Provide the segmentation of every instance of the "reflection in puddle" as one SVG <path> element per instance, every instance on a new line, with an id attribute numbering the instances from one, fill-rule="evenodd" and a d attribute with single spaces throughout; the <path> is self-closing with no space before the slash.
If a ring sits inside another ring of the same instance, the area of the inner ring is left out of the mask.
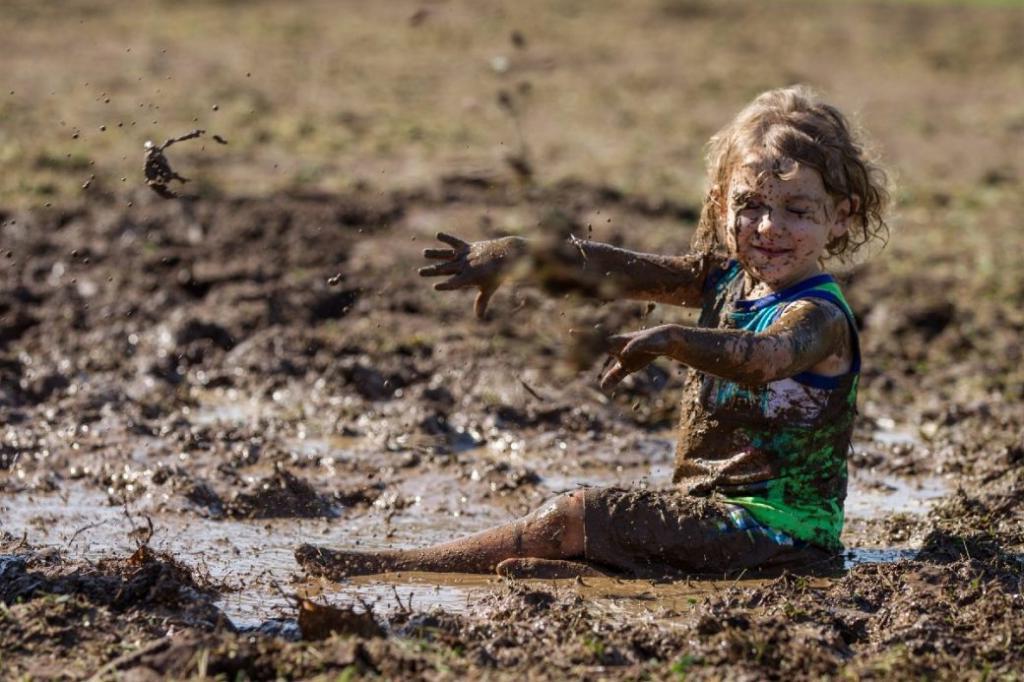
<path id="1" fill-rule="evenodd" d="M 934 476 L 913 478 L 906 478 L 893 476 L 877 477 L 869 474 L 855 473 L 850 479 L 848 493 L 845 504 L 846 518 L 880 518 L 891 514 L 900 513 L 920 514 L 928 511 L 934 502 L 950 491 L 944 478 Z"/>
<path id="2" fill-rule="evenodd" d="M 844 568 L 849 569 L 862 564 L 889 563 L 913 559 L 919 551 L 911 548 L 858 548 L 847 550 L 844 554 Z"/>
<path id="3" fill-rule="evenodd" d="M 307 597 L 324 599 L 335 605 L 362 606 L 368 604 L 377 612 L 384 613 L 409 609 L 424 611 L 439 608 L 450 613 L 472 613 L 485 597 L 492 597 L 502 588 L 504 580 L 493 576 L 460 574 L 408 572 L 355 578 L 340 584 L 321 581 L 309 583 L 302 588 Z M 590 609 L 609 618 L 626 619 L 672 619 L 673 624 L 684 625 L 683 618 L 708 596 L 735 587 L 749 587 L 763 585 L 768 579 L 733 579 L 729 580 L 687 579 L 669 582 L 607 578 L 587 578 L 581 581 L 569 580 L 540 580 L 524 581 L 528 585 L 564 596 L 577 596 L 586 601 Z"/>
<path id="4" fill-rule="evenodd" d="M 355 579 L 341 583 L 305 579 L 293 559 L 293 548 L 301 543 L 365 549 L 420 546 L 479 531 L 512 518 L 554 494 L 583 485 L 670 485 L 674 442 L 664 434 L 619 440 L 611 438 L 587 450 L 558 448 L 554 452 L 500 451 L 486 447 L 455 455 L 446 464 L 396 469 L 396 453 L 376 451 L 368 440 L 303 433 L 286 444 L 299 458 L 324 465 L 303 474 L 320 476 L 325 487 L 344 488 L 346 473 L 328 463 L 359 460 L 380 466 L 381 480 L 400 505 L 345 510 L 340 519 L 209 520 L 187 510 L 183 499 L 156 486 L 131 508 L 137 519 L 148 513 L 156 526 L 152 548 L 169 553 L 214 580 L 239 588 L 224 594 L 218 605 L 239 626 L 254 626 L 270 618 L 294 616 L 293 604 L 281 593 L 296 591 L 337 604 L 369 604 L 380 613 L 406 608 L 425 610 L 438 606 L 449 612 L 469 612 L 502 584 L 497 577 L 415 573 Z M 25 533 L 32 545 L 61 547 L 73 558 L 93 559 L 131 553 L 130 524 L 121 507 L 110 505 L 104 492 L 83 482 L 65 481 L 59 493 L 11 493 L 0 504 L 4 530 L 18 537 Z M 680 618 L 709 594 L 731 587 L 757 585 L 758 580 L 688 580 L 664 583 L 587 578 L 582 585 L 568 580 L 542 583 L 578 595 L 609 618 Z M 921 513 L 948 490 L 942 478 L 871 477 L 870 473 L 854 472 L 847 501 L 848 518 L 876 519 L 897 512 Z M 463 470 L 504 461 L 536 471 L 540 482 L 510 497 L 482 493 L 484 482 L 466 481 Z M 254 421 L 280 410 L 280 406 L 230 400 L 197 409 L 192 418 L 208 423 Z M 913 549 L 853 549 L 845 555 L 845 567 L 913 558 Z M 890 430 L 875 440 L 906 443 L 913 435 Z M 150 452 L 139 450 L 139 464 L 153 463 Z"/>

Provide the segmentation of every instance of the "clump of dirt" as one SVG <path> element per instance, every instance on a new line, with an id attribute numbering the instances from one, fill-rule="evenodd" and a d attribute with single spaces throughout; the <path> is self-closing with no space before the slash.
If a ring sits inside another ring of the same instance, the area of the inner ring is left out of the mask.
<path id="1" fill-rule="evenodd" d="M 174 144 L 201 137 L 207 131 L 200 129 L 196 129 L 186 134 L 168 139 L 159 146 L 148 140 L 145 145 L 145 154 L 144 173 L 147 185 L 159 196 L 166 199 L 179 198 L 178 194 L 169 188 L 170 182 L 175 181 L 186 184 L 189 180 L 175 172 L 171 167 L 166 155 L 167 149 Z M 219 135 L 213 134 L 212 139 L 223 146 L 229 143 Z"/>
<path id="2" fill-rule="evenodd" d="M 139 642 L 161 641 L 173 632 L 232 632 L 232 624 L 213 603 L 221 588 L 170 556 L 143 545 L 129 557 L 102 560 L 94 564 L 69 560 L 54 550 L 37 550 L 8 536 L 2 543 L 0 558 L 0 601 L 5 606 L 0 622 L 0 649 L 5 659 L 5 675 L 40 677 L 69 675 L 73 678 L 85 678 L 125 651 L 133 651 Z"/>
<path id="3" fill-rule="evenodd" d="M 298 626 L 304 640 L 321 640 L 333 635 L 352 636 L 364 638 L 382 637 L 385 633 L 369 608 L 359 612 L 353 607 L 340 608 L 325 604 L 321 604 L 303 598 L 298 600 Z"/>
<path id="4" fill-rule="evenodd" d="M 120 611 L 135 608 L 163 611 L 190 622 L 224 625 L 226 619 L 211 605 L 218 591 L 209 580 L 203 580 L 173 557 L 143 545 L 126 559 L 104 559 L 91 567 L 64 561 L 56 552 L 37 552 L 5 555 L 0 563 L 4 581 L 0 588 L 0 598 L 7 604 L 28 601 L 43 595 L 81 595 L 93 602 Z"/>
<path id="5" fill-rule="evenodd" d="M 248 490 L 236 490 L 226 498 L 218 493 L 206 482 L 193 480 L 184 484 L 183 493 L 186 499 L 204 510 L 214 518 L 228 517 L 242 519 L 297 518 L 337 518 L 343 509 L 371 505 L 380 497 L 383 484 L 358 485 L 329 494 L 319 493 L 309 482 L 282 468 L 278 468 L 271 476 L 265 477 L 247 486 Z"/>
<path id="6" fill-rule="evenodd" d="M 337 516 L 338 512 L 330 500 L 318 494 L 310 484 L 285 470 L 278 470 L 275 474 L 256 483 L 254 493 L 239 492 L 225 505 L 228 516 L 247 518 L 272 518 L 293 516 L 306 518 L 323 517 L 328 518 Z"/>

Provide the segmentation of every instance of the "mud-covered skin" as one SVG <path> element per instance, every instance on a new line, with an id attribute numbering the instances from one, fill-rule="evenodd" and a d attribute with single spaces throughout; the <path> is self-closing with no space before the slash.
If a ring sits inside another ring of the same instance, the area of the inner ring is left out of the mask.
<path id="1" fill-rule="evenodd" d="M 743 384 L 761 385 L 808 370 L 828 376 L 843 374 L 848 367 L 850 354 L 849 327 L 844 314 L 833 306 L 809 301 L 800 301 L 788 307 L 775 323 L 764 332 L 756 334 L 748 331 L 698 328 L 675 325 L 664 325 L 637 332 L 615 335 L 609 338 L 609 352 L 617 360 L 600 379 L 602 388 L 608 389 L 617 385 L 627 376 L 643 368 L 659 357 L 669 357 L 692 368 Z"/>
<path id="2" fill-rule="evenodd" d="M 309 573 L 334 579 L 402 570 L 446 572 L 491 573 L 504 561 L 515 558 L 568 559 L 584 556 L 584 509 L 582 492 L 575 492 L 557 496 L 521 519 L 468 537 L 429 547 L 400 550 L 365 552 L 327 549 L 306 545 L 297 548 L 295 555 L 299 564 Z"/>
<path id="3" fill-rule="evenodd" d="M 527 250 L 526 241 L 513 237 L 509 237 L 470 244 L 457 237 L 442 232 L 437 234 L 437 239 L 453 247 L 448 249 L 427 248 L 423 252 L 424 258 L 443 261 L 437 264 L 420 268 L 419 273 L 423 277 L 449 276 L 447 280 L 435 284 L 434 289 L 440 291 L 474 287 L 479 289 L 474 304 L 474 310 L 477 317 L 483 319 L 490 299 L 502 282 L 515 267 Z"/>
<path id="4" fill-rule="evenodd" d="M 828 244 L 846 234 L 852 198 L 836 201 L 828 195 L 818 172 L 787 159 L 772 159 L 752 154 L 731 174 L 724 222 L 731 227 L 723 242 L 744 270 L 744 298 L 754 299 L 780 291 L 821 272 L 821 259 Z M 670 325 L 612 337 L 610 351 L 617 361 L 601 378 L 602 387 L 609 388 L 658 357 L 668 356 L 695 369 L 748 385 L 763 384 L 807 370 L 826 376 L 839 376 L 847 371 L 850 361 L 849 331 L 846 317 L 836 307 L 802 300 L 787 307 L 775 323 L 759 334 L 710 327 L 697 329 Z M 699 297 L 689 305 L 700 305 Z"/>
<path id="5" fill-rule="evenodd" d="M 731 173 L 727 195 L 724 222 L 729 228 L 724 240 L 730 254 L 741 263 L 751 285 L 749 297 L 759 297 L 794 284 L 821 271 L 821 260 L 828 245 L 846 234 L 852 205 L 857 197 L 836 199 L 828 195 L 819 172 L 790 160 L 751 154 Z"/>
<path id="6" fill-rule="evenodd" d="M 807 385 L 803 374 L 772 383 L 746 384 L 705 371 L 688 374 L 681 403 L 674 480 L 688 494 L 705 495 L 718 492 L 749 509 L 763 523 L 782 530 L 799 539 L 832 550 L 838 549 L 847 481 L 846 458 L 853 430 L 859 374 L 847 362 L 846 373 L 829 378 L 830 387 Z M 756 300 L 748 310 L 742 269 L 735 263 L 716 276 L 716 284 L 708 290 L 699 326 L 717 330 L 756 327 L 775 316 L 777 310 L 795 307 L 784 298 L 758 310 Z M 838 306 L 846 306 L 836 285 L 824 276 L 818 285 L 790 290 L 793 297 L 821 295 L 836 296 L 834 301 L 806 297 L 816 309 L 829 310 L 842 318 L 846 352 L 851 355 L 852 321 Z"/>
<path id="7" fill-rule="evenodd" d="M 699 304 L 703 281 L 714 258 L 702 255 L 670 256 L 638 252 L 570 236 L 566 243 L 556 245 L 560 267 L 558 276 L 559 288 L 590 292 L 601 298 L 652 301 L 676 305 L 691 306 Z M 550 254 L 539 253 L 547 244 L 512 237 L 469 243 L 445 233 L 438 233 L 437 238 L 450 245 L 451 249 L 428 248 L 423 251 L 424 258 L 443 260 L 440 264 L 419 268 L 419 274 L 426 277 L 451 276 L 448 280 L 433 285 L 436 290 L 451 290 L 476 287 L 479 291 L 474 307 L 477 317 L 483 317 L 488 302 L 501 283 L 509 277 L 521 282 L 544 284 L 549 273 L 531 263 L 530 255 L 544 264 L 551 264 Z"/>

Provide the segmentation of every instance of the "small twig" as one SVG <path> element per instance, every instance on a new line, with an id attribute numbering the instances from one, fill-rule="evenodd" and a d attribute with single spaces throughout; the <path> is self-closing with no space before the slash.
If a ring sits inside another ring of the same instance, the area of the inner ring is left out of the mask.
<path id="1" fill-rule="evenodd" d="M 410 594 L 408 606 L 402 603 L 400 596 L 395 585 L 391 584 L 392 589 L 399 607 L 404 613 L 412 613 L 411 602 L 411 592 Z"/>
<path id="2" fill-rule="evenodd" d="M 130 525 L 129 534 L 129 538 L 135 542 L 138 550 L 147 545 L 156 532 L 151 518 L 147 515 L 143 516 L 147 523 L 148 531 L 144 539 L 136 539 L 135 534 L 137 523 L 136 518 L 132 515 L 129 509 L 127 495 L 122 498 L 122 510 Z M 141 528 L 141 523 L 137 526 Z"/>
<path id="3" fill-rule="evenodd" d="M 270 574 L 270 584 L 279 594 L 283 598 L 287 601 L 293 602 L 297 605 L 301 604 L 303 598 L 295 593 L 289 593 L 283 590 L 279 583 Z"/>
<path id="4" fill-rule="evenodd" d="M 359 595 L 354 598 L 363 607 L 366 613 L 371 615 L 371 616 L 375 615 L 373 608 L 374 604 L 369 603 L 363 596 Z M 397 591 L 396 596 L 397 598 Z"/>
<path id="5" fill-rule="evenodd" d="M 582 264 L 582 269 L 586 269 L 588 260 L 586 251 L 584 247 L 585 241 L 580 239 L 570 232 L 569 239 L 570 244 L 578 249 L 581 255 L 583 263 Z"/>
<path id="6" fill-rule="evenodd" d="M 529 394 L 535 398 L 540 401 L 544 401 L 547 399 L 539 393 L 533 388 L 521 377 L 517 377 L 519 381 L 523 387 Z"/>
<path id="7" fill-rule="evenodd" d="M 89 682 L 98 682 L 107 679 L 109 675 L 135 662 L 139 659 L 149 654 L 164 650 L 171 644 L 171 637 L 164 637 L 147 644 L 132 652 L 127 653 L 106 664 L 97 671 L 89 680 Z"/>
<path id="8" fill-rule="evenodd" d="M 740 580 L 744 577 L 748 569 L 744 568 L 740 573 L 732 584 L 730 588 L 736 588 Z"/>
<path id="9" fill-rule="evenodd" d="M 87 524 L 76 530 L 66 543 L 64 548 L 69 549 L 76 539 L 81 533 L 98 527 L 106 523 L 105 519 L 93 523 Z"/>

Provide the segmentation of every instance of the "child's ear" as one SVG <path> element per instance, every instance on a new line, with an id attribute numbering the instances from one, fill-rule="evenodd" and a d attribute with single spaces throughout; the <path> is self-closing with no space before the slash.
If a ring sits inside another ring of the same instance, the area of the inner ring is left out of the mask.
<path id="1" fill-rule="evenodd" d="M 860 197 L 852 194 L 836 202 L 833 225 L 830 236 L 834 239 L 841 237 L 846 234 L 849 229 L 851 217 L 857 214 L 860 207 Z"/>

